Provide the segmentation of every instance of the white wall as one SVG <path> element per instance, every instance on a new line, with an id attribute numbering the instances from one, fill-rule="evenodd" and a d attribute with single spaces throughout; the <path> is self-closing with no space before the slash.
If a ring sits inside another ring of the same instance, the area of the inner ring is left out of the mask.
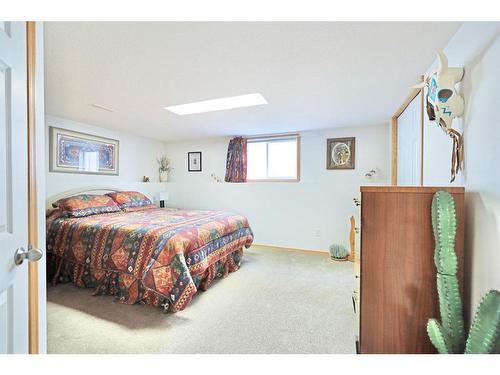
<path id="1" fill-rule="evenodd" d="M 297 183 L 269 182 L 257 182 L 240 184 L 211 182 L 210 176 L 212 172 L 224 180 L 226 155 L 229 138 L 225 138 L 175 143 L 167 143 L 167 155 L 172 159 L 173 167 L 167 187 L 170 196 L 168 205 L 179 207 L 227 210 L 243 214 L 248 217 L 255 234 L 255 243 L 287 247 L 326 251 L 331 243 L 342 243 L 348 246 L 349 217 L 359 211 L 352 202 L 352 197 L 359 197 L 359 185 L 374 183 L 365 179 L 364 174 L 374 168 L 380 169 L 379 177 L 375 182 L 387 184 L 389 177 L 389 156 L 385 151 L 389 146 L 386 125 L 346 128 L 301 133 L 301 181 Z M 356 170 L 326 170 L 326 138 L 356 136 Z M 201 151 L 203 156 L 202 162 L 203 172 L 187 172 L 187 153 L 191 151 Z"/>
<path id="2" fill-rule="evenodd" d="M 460 88 L 465 100 L 465 110 L 463 118 L 454 121 L 454 127 L 463 130 L 465 147 L 465 171 L 455 184 L 466 186 L 466 261 L 467 275 L 466 292 L 470 300 L 472 309 L 476 307 L 482 295 L 489 289 L 500 289 L 500 114 L 499 110 L 500 106 L 500 23 L 464 23 L 444 50 L 449 59 L 450 66 L 463 66 L 466 72 Z M 433 124 L 426 123 L 424 142 L 425 148 L 424 179 L 425 185 L 448 185 L 450 173 L 451 141 Z"/>
<path id="3" fill-rule="evenodd" d="M 302 133 L 301 147 L 301 181 L 297 183 L 250 183 L 244 184 L 212 183 L 210 177 L 213 172 L 224 180 L 227 146 L 230 138 L 217 138 L 185 142 L 165 143 L 48 115 L 45 117 L 46 157 L 46 197 L 51 197 L 65 191 L 90 186 L 105 186 L 143 191 L 152 198 L 155 192 L 166 190 L 170 193 L 169 206 L 191 208 L 227 210 L 247 215 L 254 230 L 256 243 L 287 247 L 326 251 L 332 242 L 348 245 L 349 216 L 359 214 L 352 201 L 352 197 L 359 197 L 359 185 L 376 183 L 387 184 L 389 177 L 389 155 L 383 151 L 389 147 L 387 125 L 335 129 Z M 53 126 L 120 140 L 120 176 L 105 176 L 86 174 L 74 174 L 49 172 L 48 126 Z M 326 171 L 326 138 L 356 136 L 356 170 Z M 165 184 L 159 183 L 156 158 L 165 152 L 171 157 L 174 169 L 170 175 L 170 182 Z M 187 151 L 203 151 L 203 172 L 187 172 Z M 378 168 L 378 176 L 373 180 L 367 180 L 363 175 L 373 168 Z M 152 183 L 141 183 L 143 175 L 150 176 Z"/>
<path id="4" fill-rule="evenodd" d="M 158 168 L 156 158 L 165 152 L 165 144 L 162 142 L 125 133 L 111 130 L 48 115 L 45 119 L 46 154 L 46 197 L 51 197 L 64 191 L 91 186 L 103 186 L 138 190 L 152 197 L 155 192 L 164 190 L 165 184 L 159 183 Z M 50 126 L 62 128 L 119 140 L 120 144 L 119 157 L 119 175 L 115 176 L 84 174 L 49 172 L 49 149 L 48 145 L 49 139 L 48 132 Z M 150 183 L 141 183 L 143 175 L 150 176 Z"/>

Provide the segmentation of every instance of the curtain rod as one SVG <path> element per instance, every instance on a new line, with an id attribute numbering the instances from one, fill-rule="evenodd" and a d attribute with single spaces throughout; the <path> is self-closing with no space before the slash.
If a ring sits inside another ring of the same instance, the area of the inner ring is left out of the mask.
<path id="1" fill-rule="evenodd" d="M 248 139 L 272 138 L 285 137 L 289 136 L 290 137 L 300 137 L 300 133 L 277 133 L 273 134 L 266 134 L 250 136 L 242 136 L 243 138 Z"/>

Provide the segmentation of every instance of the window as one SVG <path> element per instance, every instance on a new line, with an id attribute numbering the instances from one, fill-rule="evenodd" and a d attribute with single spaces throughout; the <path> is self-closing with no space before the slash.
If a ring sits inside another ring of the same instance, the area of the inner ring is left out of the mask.
<path id="1" fill-rule="evenodd" d="M 297 181 L 300 179 L 299 170 L 299 155 L 300 139 L 298 135 L 288 135 L 284 136 L 274 136 L 248 139 L 247 144 L 247 181 Z"/>

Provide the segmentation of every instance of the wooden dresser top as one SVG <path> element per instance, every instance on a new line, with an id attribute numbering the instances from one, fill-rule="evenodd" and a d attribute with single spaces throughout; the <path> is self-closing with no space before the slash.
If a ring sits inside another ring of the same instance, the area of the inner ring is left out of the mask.
<path id="1" fill-rule="evenodd" d="M 456 194 L 464 194 L 466 188 L 462 187 L 449 187 L 421 186 L 361 186 L 359 190 L 363 193 L 420 193 L 434 193 L 440 190 L 445 190 L 451 193 Z"/>

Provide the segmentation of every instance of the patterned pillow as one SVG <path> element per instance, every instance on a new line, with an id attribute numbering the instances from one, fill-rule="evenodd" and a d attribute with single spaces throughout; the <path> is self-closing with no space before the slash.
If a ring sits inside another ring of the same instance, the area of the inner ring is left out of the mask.
<path id="1" fill-rule="evenodd" d="M 139 192 L 133 191 L 126 191 L 122 192 L 116 192 L 105 194 L 112 198 L 121 209 L 129 209 L 131 208 L 152 205 L 152 201 L 143 194 Z"/>
<path id="2" fill-rule="evenodd" d="M 59 208 L 65 216 L 72 217 L 82 217 L 97 214 L 116 212 L 120 211 L 120 207 L 109 197 L 105 195 L 80 194 L 75 196 L 58 200 L 58 201 L 52 205 Z"/>

